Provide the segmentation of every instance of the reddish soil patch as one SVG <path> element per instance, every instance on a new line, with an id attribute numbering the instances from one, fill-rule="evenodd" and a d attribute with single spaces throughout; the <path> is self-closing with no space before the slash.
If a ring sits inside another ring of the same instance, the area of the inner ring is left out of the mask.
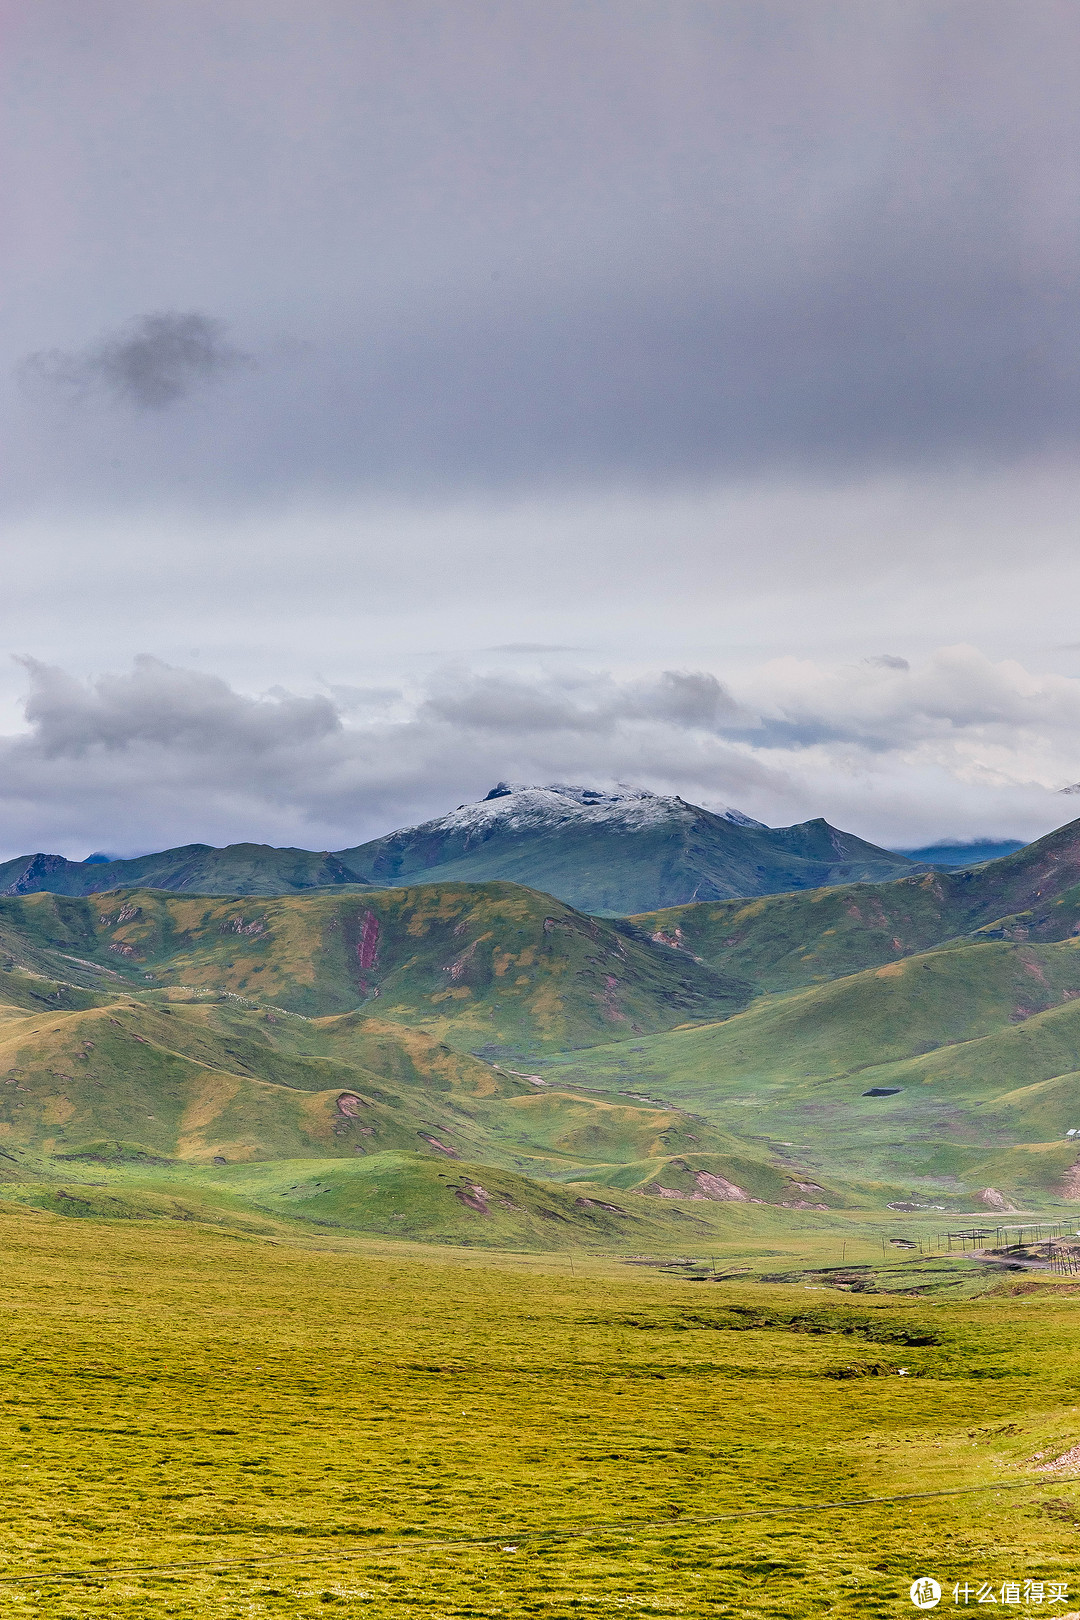
<path id="1" fill-rule="evenodd" d="M 417 1132 L 418 1136 L 435 1148 L 453 1159 L 458 1159 L 460 1155 L 437 1138 L 432 1135 L 422 1132 Z"/>
<path id="2" fill-rule="evenodd" d="M 360 940 L 356 948 L 360 969 L 365 972 L 373 968 L 377 958 L 380 935 L 380 927 L 377 917 L 369 910 L 364 915 Z"/>
<path id="3" fill-rule="evenodd" d="M 454 1189 L 455 1195 L 461 1203 L 475 1212 L 485 1215 L 490 1214 L 488 1202 L 491 1196 L 480 1184 L 466 1184 Z"/>

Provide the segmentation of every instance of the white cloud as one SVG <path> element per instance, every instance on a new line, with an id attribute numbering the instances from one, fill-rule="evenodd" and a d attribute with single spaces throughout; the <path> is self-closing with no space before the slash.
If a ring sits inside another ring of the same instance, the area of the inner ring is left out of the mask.
<path id="1" fill-rule="evenodd" d="M 496 779 L 639 783 L 709 805 L 733 803 L 776 825 L 820 815 L 879 842 L 903 846 L 942 836 L 1033 836 L 1068 818 L 1069 804 L 1055 791 L 1080 777 L 1080 679 L 1032 673 L 1014 661 L 992 662 L 972 646 L 942 648 L 911 670 L 878 663 L 830 665 L 780 658 L 749 672 L 734 693 L 708 672 L 665 671 L 629 678 L 587 669 L 500 673 L 489 669 L 446 668 L 412 690 L 354 688 L 303 695 L 280 690 L 247 696 L 215 676 L 140 657 L 129 672 L 82 682 L 56 668 L 27 659 L 26 729 L 0 740 L 0 802 L 7 855 L 44 848 L 75 855 L 97 846 L 129 851 L 189 842 L 263 841 L 340 848 L 480 796 Z"/>

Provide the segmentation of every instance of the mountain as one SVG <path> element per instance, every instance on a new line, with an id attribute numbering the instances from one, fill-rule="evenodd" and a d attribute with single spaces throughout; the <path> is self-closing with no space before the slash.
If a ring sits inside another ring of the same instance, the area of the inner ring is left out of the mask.
<path id="1" fill-rule="evenodd" d="M 944 843 L 896 852 L 919 864 L 941 867 L 951 870 L 965 866 L 983 863 L 1013 853 L 1023 847 L 1021 840 L 983 841 L 964 843 Z"/>
<path id="2" fill-rule="evenodd" d="M 770 829 L 735 810 L 713 812 L 638 788 L 607 792 L 572 786 L 527 787 L 499 784 L 484 800 L 427 823 L 334 854 L 239 843 L 223 849 L 197 844 L 127 860 L 108 860 L 96 855 L 81 863 L 41 853 L 0 863 L 0 896 L 46 892 L 82 896 L 139 886 L 204 894 L 271 895 L 332 888 L 501 880 L 540 889 L 591 915 L 615 916 L 693 901 L 760 895 L 855 881 L 879 882 L 919 868 L 905 857 L 882 850 L 819 819 L 784 829 Z"/>
<path id="3" fill-rule="evenodd" d="M 1080 1182 L 1080 928 L 1080 821 L 1002 859 L 959 871 L 680 906 L 607 921 L 510 882 L 434 882 L 382 889 L 343 884 L 306 894 L 212 897 L 141 887 L 92 897 L 41 893 L 0 897 L 0 1177 L 7 1197 L 82 1214 L 244 1221 L 287 1220 L 459 1242 L 644 1247 L 739 1226 L 751 1244 L 789 1209 L 826 1222 L 845 1209 L 1067 1207 Z"/>
<path id="4" fill-rule="evenodd" d="M 617 916 L 665 905 L 759 895 L 854 881 L 879 882 L 913 870 L 912 862 L 816 820 L 784 829 L 770 829 L 732 809 L 714 812 L 637 788 L 607 792 L 563 785 L 532 787 L 502 783 L 477 804 L 463 806 L 441 818 L 338 853 L 338 858 L 359 877 L 377 885 L 438 881 L 510 881 L 555 894 L 577 909 L 601 916 Z"/>
<path id="5" fill-rule="evenodd" d="M 793 1210 L 826 1225 L 845 1210 L 1068 1208 L 1080 1191 L 1080 1035 L 1080 820 L 1002 859 L 950 872 L 917 870 L 897 880 L 693 903 L 606 921 L 512 882 L 423 882 L 382 889 L 343 881 L 305 894 L 218 897 L 144 887 L 89 897 L 42 892 L 0 897 L 0 1177 L 6 1198 L 98 1217 L 311 1223 L 465 1243 L 634 1248 L 740 1230 L 752 1248 Z M 668 822 L 665 801 L 616 795 L 585 810 Z"/>
<path id="6" fill-rule="evenodd" d="M 121 888 L 146 886 L 167 890 L 246 895 L 276 894 L 320 888 L 363 884 L 363 880 L 332 854 L 254 844 L 239 844 L 220 849 L 199 843 L 131 859 L 115 859 L 95 854 L 80 863 L 61 856 L 41 853 L 19 857 L 0 864 L 0 895 L 17 895 L 44 892 L 85 896 Z"/>

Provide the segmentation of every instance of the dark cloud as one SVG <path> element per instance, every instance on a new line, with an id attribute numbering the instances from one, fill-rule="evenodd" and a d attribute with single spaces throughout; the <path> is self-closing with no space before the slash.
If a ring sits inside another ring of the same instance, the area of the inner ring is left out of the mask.
<path id="1" fill-rule="evenodd" d="M 818 813 L 897 844 L 1038 830 L 1042 794 L 1078 777 L 1076 686 L 1020 668 L 1025 650 L 1072 636 L 1080 401 L 1079 9 L 1067 0 L 725 0 L 468 0 L 308 0 L 172 0 L 168 5 L 40 0 L 14 9 L 0 69 L 7 112 L 0 371 L 7 543 L 0 644 L 35 652 L 27 732 L 0 740 L 0 797 L 13 847 L 142 848 L 199 836 L 340 845 L 481 794 L 498 778 L 642 781 L 779 822 Z M 170 658 L 89 684 L 50 670 L 67 661 L 83 676 L 145 647 Z M 478 667 L 421 678 L 436 657 L 479 647 Z M 203 656 L 259 698 L 172 664 Z M 930 649 L 975 640 L 1016 666 Z M 622 674 L 576 670 L 587 649 Z M 318 699 L 264 688 L 284 679 Z"/>
<path id="2" fill-rule="evenodd" d="M 176 402 L 227 373 L 254 366 L 253 358 L 226 342 L 224 322 L 196 313 L 153 313 L 134 320 L 119 331 L 82 352 L 40 351 L 25 358 L 18 370 L 30 385 L 54 390 L 78 399 L 100 392 L 144 409 L 158 410 Z"/>
<path id="3" fill-rule="evenodd" d="M 865 661 L 868 665 L 894 670 L 907 671 L 911 667 L 909 661 L 897 655 L 887 654 L 881 654 L 869 657 Z"/>
<path id="4" fill-rule="evenodd" d="M 100 845 L 128 849 L 173 843 L 254 839 L 328 847 L 347 845 L 483 795 L 495 780 L 571 776 L 606 785 L 631 775 L 670 783 L 682 751 L 695 756 L 698 779 L 745 790 L 781 781 L 776 771 L 734 753 L 715 731 L 716 715 L 730 703 L 712 676 L 678 674 L 623 683 L 604 673 L 580 672 L 574 680 L 498 678 L 447 672 L 388 717 L 386 699 L 400 694 L 349 689 L 343 701 L 278 692 L 255 698 L 238 693 L 217 677 L 141 657 L 130 672 L 81 683 L 60 669 L 25 660 L 30 689 L 25 705 L 28 730 L 0 740 L 0 804 L 9 852 L 49 845 L 63 852 Z"/>

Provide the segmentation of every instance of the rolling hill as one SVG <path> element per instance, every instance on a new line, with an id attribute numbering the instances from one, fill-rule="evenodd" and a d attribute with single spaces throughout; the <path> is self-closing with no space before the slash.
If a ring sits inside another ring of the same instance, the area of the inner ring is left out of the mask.
<path id="1" fill-rule="evenodd" d="M 48 982 L 10 970 L 0 973 L 0 1177 L 5 1197 L 67 1215 L 120 1219 L 169 1218 L 258 1227 L 259 1217 L 454 1242 L 558 1248 L 568 1241 L 613 1246 L 676 1241 L 680 1232 L 709 1233 L 709 1219 L 666 1203 L 660 1189 L 686 1185 L 693 1202 L 722 1203 L 731 1197 L 795 1209 L 806 1202 L 791 1175 L 771 1154 L 674 1109 L 641 1098 L 591 1097 L 456 1051 L 426 1032 L 356 1013 L 314 1019 L 237 1004 L 234 998 L 179 991 L 93 997 L 81 992 L 78 1005 L 55 1005 Z M 821 1189 L 814 1207 L 843 1207 L 843 1191 Z M 35 986 L 44 1006 L 28 1004 L 27 985 Z"/>
<path id="2" fill-rule="evenodd" d="M 750 982 L 758 992 L 797 988 L 886 963 L 961 937 L 1047 943 L 1067 939 L 1080 931 L 1080 821 L 1074 821 L 1012 854 L 984 864 L 955 871 L 913 876 L 873 886 L 843 885 L 811 892 L 665 909 L 635 916 L 631 921 L 652 939 Z"/>
<path id="3" fill-rule="evenodd" d="M 139 886 L 202 894 L 273 895 L 329 888 L 408 886 L 423 883 L 504 881 L 537 888 L 593 915 L 613 916 L 684 902 L 769 893 L 854 881 L 882 881 L 920 868 L 903 856 L 887 852 L 818 820 L 785 829 L 770 829 L 731 809 L 719 814 L 641 790 L 603 792 L 574 787 L 513 788 L 500 784 L 480 804 L 464 806 L 444 817 L 335 854 L 240 843 L 221 850 L 198 844 L 131 859 L 74 861 L 41 853 L 0 863 L 0 896 L 45 892 L 84 896 Z"/>
<path id="4" fill-rule="evenodd" d="M 596 1088 L 629 1087 L 700 1113 L 715 1125 L 768 1146 L 807 1180 L 892 1187 L 889 1198 L 949 1206 L 958 1197 L 981 1197 L 985 1208 L 1026 1207 L 1049 1196 L 1076 1197 L 1079 1146 L 1066 1133 L 1080 1126 L 1080 946 L 1071 941 L 1041 946 L 988 941 L 924 953 L 812 987 L 760 998 L 728 1021 L 578 1053 L 541 1070 L 552 1081 Z"/>
<path id="5" fill-rule="evenodd" d="M 102 1198 L 189 1198 L 248 1219 L 291 1209 L 298 1220 L 434 1234 L 444 1241 L 550 1243 L 563 1215 L 572 1240 L 618 1243 L 661 1231 L 605 1206 L 663 1205 L 668 1239 L 698 1206 L 805 1212 L 893 1206 L 1005 1209 L 1080 1194 L 1080 1031 L 1080 822 L 1006 857 L 959 871 L 688 905 L 605 921 L 511 882 L 435 882 L 382 889 L 344 884 L 304 894 L 216 898 L 144 888 L 83 897 L 41 893 L 0 897 L 0 1177 L 23 1198 L 76 1198 L 71 1210 L 97 1207 L 83 1188 L 104 1177 Z M 218 1177 L 206 1204 L 190 1179 Z"/>
<path id="6" fill-rule="evenodd" d="M 648 1032 L 695 1020 L 725 1016 L 749 999 L 748 985 L 649 941 L 639 930 L 581 915 L 549 897 L 507 883 L 430 885 L 344 895 L 332 892 L 251 900 L 181 896 L 144 888 L 93 899 L 41 894 L 0 898 L 0 967 L 7 963 L 94 990 L 169 984 L 225 992 L 316 1018 L 367 1006 L 396 1021 L 421 1025 L 463 1047 L 493 1054 L 581 1046 L 620 1032 Z"/>

